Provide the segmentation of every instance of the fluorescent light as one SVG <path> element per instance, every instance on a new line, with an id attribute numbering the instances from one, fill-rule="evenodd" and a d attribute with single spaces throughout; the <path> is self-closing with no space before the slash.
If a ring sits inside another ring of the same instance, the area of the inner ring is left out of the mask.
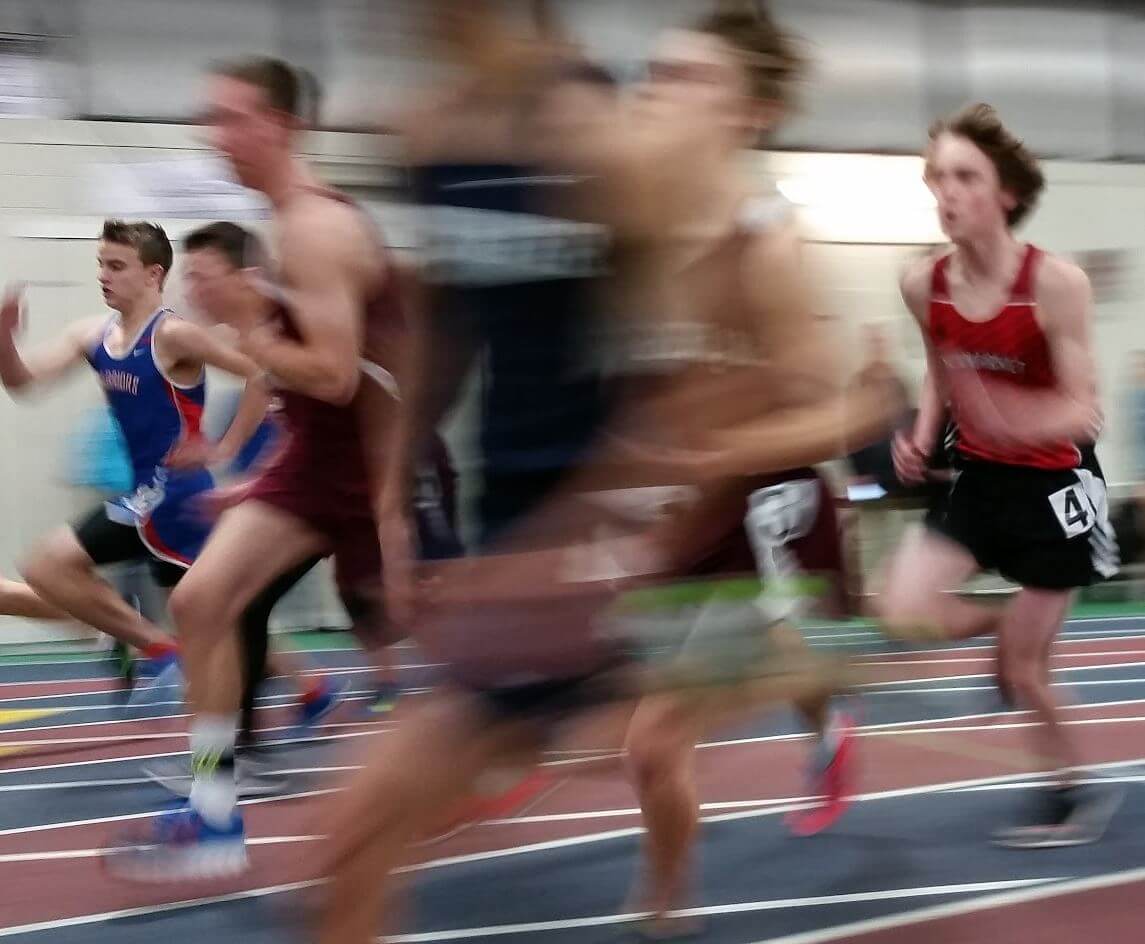
<path id="1" fill-rule="evenodd" d="M 937 202 L 921 179 L 882 172 L 872 173 L 869 168 L 856 174 L 840 169 L 828 175 L 791 177 L 778 181 L 777 188 L 786 199 L 798 206 L 842 210 L 872 210 L 880 212 L 904 210 L 934 210 Z"/>

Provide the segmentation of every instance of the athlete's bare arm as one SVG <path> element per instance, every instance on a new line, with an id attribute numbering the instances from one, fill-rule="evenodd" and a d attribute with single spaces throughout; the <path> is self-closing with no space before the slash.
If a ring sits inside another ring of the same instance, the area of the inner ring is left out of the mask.
<path id="1" fill-rule="evenodd" d="M 358 210 L 321 197 L 303 197 L 280 217 L 279 242 L 286 300 L 302 338 L 298 341 L 283 337 L 267 325 L 250 331 L 243 339 L 243 350 L 282 387 L 327 402 L 343 405 L 353 400 L 359 381 L 363 331 L 361 311 L 366 294 L 381 277 L 376 271 L 375 251 L 376 238 L 364 229 Z"/>
<path id="2" fill-rule="evenodd" d="M 84 362 L 86 349 L 98 339 L 104 319 L 99 317 L 84 319 L 69 326 L 60 337 L 25 356 L 20 353 L 15 342 L 15 335 L 20 325 L 23 302 L 19 289 L 9 289 L 0 308 L 0 382 L 13 396 L 25 393 L 34 387 L 46 385 L 60 379 Z"/>
<path id="3" fill-rule="evenodd" d="M 188 443 L 181 446 L 170 460 L 174 466 L 226 464 L 234 460 L 265 418 L 270 398 L 261 368 L 250 359 L 200 326 L 180 319 L 167 318 L 163 320 L 156 334 L 156 350 L 169 374 L 176 376 L 185 372 L 195 376 L 206 366 L 214 367 L 243 379 L 245 384 L 237 411 L 228 428 L 218 442 L 205 448 L 199 444 Z"/>
<path id="4" fill-rule="evenodd" d="M 1081 268 L 1057 256 L 1046 255 L 1038 268 L 1035 294 L 1039 319 L 1048 341 L 1052 366 L 1057 380 L 1056 392 L 1061 402 L 1057 409 L 1047 409 L 1030 418 L 1026 434 L 1036 440 L 1068 439 L 1077 442 L 1093 439 L 1100 430 L 1100 412 L 1092 338 L 1093 296 L 1089 279 Z"/>

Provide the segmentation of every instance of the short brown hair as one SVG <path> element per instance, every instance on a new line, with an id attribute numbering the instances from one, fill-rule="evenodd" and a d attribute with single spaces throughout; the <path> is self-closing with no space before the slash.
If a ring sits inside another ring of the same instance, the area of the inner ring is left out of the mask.
<path id="1" fill-rule="evenodd" d="M 173 265 L 173 251 L 169 240 L 163 228 L 156 224 L 142 221 L 134 222 L 113 219 L 109 219 L 104 222 L 100 238 L 104 242 L 133 247 L 137 252 L 144 266 L 159 265 L 163 270 L 165 279 Z"/>
<path id="2" fill-rule="evenodd" d="M 316 124 L 320 91 L 320 87 L 315 77 L 306 70 L 295 68 L 283 60 L 270 57 L 253 57 L 245 59 L 221 62 L 214 65 L 211 70 L 213 74 L 237 80 L 258 88 L 264 95 L 269 107 L 304 122 Z"/>
<path id="3" fill-rule="evenodd" d="M 1037 159 L 1024 143 L 1005 127 L 995 109 L 986 103 L 976 103 L 967 106 L 949 116 L 937 120 L 929 128 L 928 136 L 931 143 L 944 133 L 965 138 L 977 147 L 993 164 L 998 174 L 1002 188 L 1014 197 L 1016 204 L 1007 214 L 1007 222 L 1010 227 L 1017 226 L 1032 212 L 1045 185 L 1045 180 Z"/>
<path id="4" fill-rule="evenodd" d="M 792 105 L 795 81 L 806 71 L 806 58 L 799 52 L 797 40 L 776 23 L 764 3 L 725 3 L 719 5 L 716 10 L 693 25 L 692 30 L 716 37 L 733 49 L 742 59 L 752 95 L 759 100 L 777 102 L 785 106 Z"/>
<path id="5" fill-rule="evenodd" d="M 265 265 L 265 250 L 261 239 L 256 233 L 232 222 L 220 221 L 198 228 L 183 238 L 183 248 L 186 253 L 209 249 L 215 250 L 224 256 L 234 268 L 239 269 Z"/>

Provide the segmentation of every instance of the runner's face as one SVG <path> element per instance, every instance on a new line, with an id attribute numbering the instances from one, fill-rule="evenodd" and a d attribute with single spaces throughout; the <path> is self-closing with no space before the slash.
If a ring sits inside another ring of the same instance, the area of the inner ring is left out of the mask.
<path id="1" fill-rule="evenodd" d="M 939 222 L 945 234 L 955 243 L 975 238 L 1005 227 L 1007 212 L 1015 206 L 1014 197 L 1003 189 L 993 162 L 967 138 L 944 132 L 934 140 L 927 153 L 925 179 L 938 204 Z"/>
<path id="2" fill-rule="evenodd" d="M 131 308 L 145 293 L 161 284 L 161 266 L 144 266 L 137 249 L 133 246 L 101 241 L 97 250 L 98 280 L 104 301 L 111 309 L 122 312 Z"/>
<path id="3" fill-rule="evenodd" d="M 215 323 L 227 323 L 234 317 L 239 304 L 242 285 L 240 272 L 234 268 L 223 253 L 213 248 L 205 248 L 188 253 L 184 263 L 184 281 L 188 301 L 198 314 Z"/>
<path id="4" fill-rule="evenodd" d="M 737 142 L 752 118 L 753 106 L 744 72 L 732 49 L 717 37 L 689 31 L 669 31 L 660 41 L 649 64 L 647 78 L 637 89 L 638 112 L 648 118 L 675 121 L 687 121 L 701 133 L 726 135 Z"/>
<path id="5" fill-rule="evenodd" d="M 289 153 L 291 132 L 288 118 L 268 106 L 263 91 L 252 84 L 225 76 L 215 76 L 209 79 L 207 90 L 207 109 L 202 121 L 208 130 L 211 145 L 228 159 L 238 180 L 246 186 L 258 189 L 265 183 L 267 164 L 284 151 Z"/>

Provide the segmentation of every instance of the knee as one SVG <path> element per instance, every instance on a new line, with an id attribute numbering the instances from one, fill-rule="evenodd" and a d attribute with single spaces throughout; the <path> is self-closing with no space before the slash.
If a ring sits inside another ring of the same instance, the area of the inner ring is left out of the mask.
<path id="1" fill-rule="evenodd" d="M 188 627 L 219 625 L 225 623 L 231 615 L 226 595 L 213 592 L 209 588 L 201 587 L 192 574 L 187 574 L 171 592 L 168 605 L 171 620 L 180 631 Z"/>
<path id="2" fill-rule="evenodd" d="M 927 606 L 913 595 L 900 592 L 888 588 L 868 603 L 869 613 L 883 628 L 888 635 L 895 636 L 908 633 L 928 620 L 927 611 L 933 612 L 933 608 Z"/>
<path id="3" fill-rule="evenodd" d="M 20 568 L 20 573 L 29 587 L 38 594 L 42 595 L 56 585 L 60 579 L 70 573 L 87 570 L 86 564 L 53 542 L 49 542 L 33 551 Z"/>
<path id="4" fill-rule="evenodd" d="M 657 723 L 640 725 L 631 732 L 626 744 L 626 761 L 634 782 L 638 789 L 643 790 L 674 782 L 687 772 L 694 745 L 681 736 L 680 728 L 665 721 Z"/>

